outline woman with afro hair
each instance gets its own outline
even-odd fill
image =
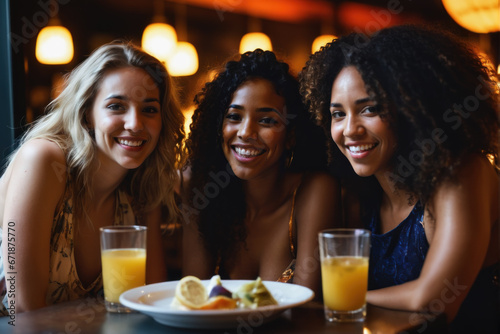
[[[334,158],[333,164],[342,174],[342,182],[348,199],[357,198],[359,210],[349,210],[351,203],[343,203],[348,222],[361,221],[372,233],[367,302],[384,307],[417,311],[445,312],[454,332],[498,332],[499,296],[498,279],[499,255],[498,99],[499,95],[493,73],[471,48],[448,34],[416,26],[400,26],[383,29],[371,36],[356,33],[334,40],[312,56],[301,73],[301,91],[310,110],[330,134],[335,144],[331,148]],[[351,176],[345,166],[350,166]]]
[[[228,61],[212,82],[207,83],[195,99],[197,105],[187,142],[188,162],[183,174],[183,202],[181,211],[185,219],[183,229],[183,274],[205,278],[218,274],[224,278],[276,280],[308,286],[318,293],[320,285],[320,272],[317,236],[319,231],[339,223],[339,189],[337,181],[326,172],[326,137],[321,128],[314,124],[301,99],[298,81],[290,74],[288,64],[278,60],[273,52],[258,49],[241,55],[239,59]]]

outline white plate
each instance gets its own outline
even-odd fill
[[[272,320],[285,310],[308,302],[314,297],[314,292],[308,288],[299,285],[269,281],[262,281],[279,305],[264,306],[254,309],[210,310],[179,310],[170,308],[175,294],[175,289],[179,281],[162,282],[132,289],[123,293],[119,299],[122,304],[130,308],[153,317],[159,323],[175,327],[206,329],[235,328],[239,326],[254,327]],[[235,291],[243,284],[251,282],[253,280],[222,280],[222,285],[230,291]],[[203,285],[208,286],[210,280],[203,280]]]

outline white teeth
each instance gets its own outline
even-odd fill
[[[257,156],[261,154],[262,152],[262,150],[250,149],[246,149],[238,147],[236,147],[234,148],[237,154],[241,156]]]
[[[135,141],[120,139],[118,139],[118,142],[123,145],[134,147],[137,147],[142,145],[143,141]]]
[[[348,146],[348,150],[355,153],[363,151],[366,151],[371,149],[375,147],[377,145],[375,144],[371,144],[369,145],[352,146]]]

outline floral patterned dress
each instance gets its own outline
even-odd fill
[[[48,305],[77,299],[92,295],[96,295],[102,288],[102,278],[101,274],[89,286],[84,287],[78,276],[75,263],[74,244],[75,226],[73,222],[73,204],[72,193],[68,183],[65,193],[63,204],[57,213],[54,218],[51,232],[50,249],[50,253],[49,284],[46,299]],[[116,204],[114,225],[133,225],[137,223],[131,206],[125,193],[119,190],[115,192],[117,197]],[[5,273],[2,262],[0,262],[0,295],[2,299],[2,303],[0,309],[0,316],[8,314],[6,308],[8,304],[5,281]],[[1,244],[1,233],[0,235],[0,246]]]

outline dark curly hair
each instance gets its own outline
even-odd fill
[[[498,171],[498,106],[499,96],[494,74],[472,48],[450,34],[425,27],[405,25],[380,30],[370,37],[356,32],[333,41],[311,56],[300,75],[301,92],[310,111],[322,125],[326,133],[330,132],[330,120],[329,106],[333,81],[344,67],[353,66],[360,72],[368,93],[381,107],[381,116],[389,121],[398,139],[398,146],[393,158],[393,170],[389,175],[395,182],[396,188],[405,191],[411,199],[415,197],[424,205],[433,195],[435,190],[443,181],[453,179],[464,157],[474,152],[488,155],[493,161]],[[340,169],[349,170],[347,160],[330,140],[330,150],[334,159],[333,165]]]
[[[222,124],[234,92],[244,82],[253,78],[262,78],[270,81],[274,86],[278,94],[284,97],[287,110],[287,119],[286,130],[288,135],[294,137],[295,146],[287,154],[293,150],[293,160],[288,170],[298,172],[324,169],[326,165],[326,137],[320,127],[313,123],[312,118],[303,104],[297,79],[290,73],[288,64],[278,60],[273,52],[256,49],[255,51],[242,54],[238,60],[230,60],[211,82],[206,83],[202,91],[195,96],[196,107],[190,128],[190,134],[186,143],[188,154],[187,166],[191,169],[191,177],[188,187],[188,196],[191,213],[195,210],[200,234],[205,242],[206,247],[215,259],[220,258],[225,262],[238,243],[245,242],[246,234],[244,223],[246,212],[245,199],[241,181],[234,174],[224,155],[222,148]],[[283,156],[283,169],[286,160]]]

